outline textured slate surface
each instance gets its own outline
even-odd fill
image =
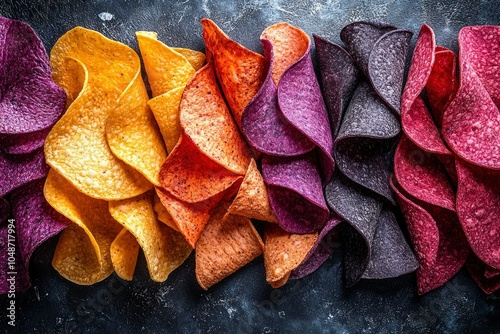
[[[33,286],[29,291],[16,294],[17,325],[14,331],[6,325],[5,311],[1,311],[0,331],[31,333],[39,332],[54,333],[112,332],[131,333],[149,332],[196,333],[289,333],[298,332],[331,333],[500,333],[500,292],[487,297],[479,289],[464,269],[442,288],[421,297],[417,297],[414,274],[395,279],[380,281],[365,280],[350,289],[345,289],[342,276],[341,249],[337,249],[331,259],[313,275],[291,282],[276,291],[266,285],[262,257],[204,293],[197,285],[194,275],[194,260],[193,256],[163,284],[154,283],[149,279],[144,258],[140,257],[134,281],[126,283],[114,275],[105,281],[90,287],[77,286],[61,278],[49,264],[57,241],[52,239],[34,253],[30,267]],[[157,30],[161,40],[173,46],[203,49],[199,20],[203,17],[211,17],[231,36],[248,47],[260,51],[259,34],[267,25],[284,20],[301,27],[310,34],[314,33],[340,43],[339,32],[343,26],[355,20],[380,20],[417,33],[422,23],[429,23],[435,29],[438,44],[457,50],[456,36],[461,26],[481,24],[500,24],[499,2],[492,0],[480,1],[425,1],[390,0],[383,3],[373,0],[341,0],[317,1],[257,0],[225,2],[185,0],[179,1],[124,1],[98,0],[94,1],[50,0],[23,1],[3,0],[0,4],[0,15],[24,20],[31,24],[49,50],[59,36],[77,24],[97,30],[112,38],[137,48],[134,30]],[[6,310],[8,298],[0,295],[0,309]]]

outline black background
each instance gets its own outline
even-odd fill
[[[113,275],[103,282],[89,287],[76,285],[60,277],[50,264],[56,242],[56,238],[41,246],[32,257],[30,270],[33,286],[29,291],[16,294],[17,319],[15,328],[8,327],[6,317],[7,297],[0,295],[0,329],[7,332],[36,333],[118,332],[122,333],[157,332],[180,333],[425,333],[500,333],[500,292],[488,296],[479,289],[464,268],[444,286],[421,297],[417,296],[414,273],[396,279],[377,281],[362,281],[350,289],[344,288],[342,276],[341,249],[315,273],[301,280],[292,281],[278,290],[266,285],[262,258],[258,259],[206,292],[199,288],[194,276],[194,256],[190,258],[163,283],[155,283],[150,280],[144,258],[140,256],[133,282],[126,282]],[[107,0],[85,1],[23,1],[1,0],[0,15],[29,22],[41,38],[48,51],[62,34],[77,25],[97,30],[107,36],[137,48],[134,32],[138,30],[158,31],[160,40],[169,45],[204,50],[199,20],[204,17],[211,18],[232,37],[251,49],[260,51],[259,36],[264,27],[279,21],[286,21],[305,30],[338,42],[340,29],[348,23],[359,20],[377,20],[414,31],[413,46],[421,24],[428,23],[435,31],[438,44],[456,50],[458,30],[465,25],[500,24],[500,1],[423,1],[391,0],[383,2],[372,0],[335,0],[321,1],[288,0],[211,1],[182,0],[178,1],[115,1]],[[101,20],[99,13],[113,14],[112,20]]]

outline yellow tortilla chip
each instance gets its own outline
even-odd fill
[[[107,142],[105,130],[107,118],[117,106],[120,97],[137,75],[139,60],[137,54],[129,47],[111,40],[96,32],[80,27],[76,27],[65,34],[57,41],[51,52],[51,63],[54,81],[68,92],[78,91],[79,80],[73,79],[76,65],[66,67],[68,59],[76,59],[82,68],[75,71],[81,76],[82,69],[86,74],[86,80],[81,91],[62,117],[51,130],[45,142],[45,155],[47,163],[80,191],[91,197],[109,200],[129,198],[142,193],[151,188],[152,184],[140,173],[122,161],[113,154]]]
[[[269,203],[267,191],[264,181],[257,167],[255,160],[253,158],[250,163],[243,181],[239,189],[236,197],[231,204],[228,210],[228,213],[266,221],[274,223],[277,223],[277,219],[272,210]]]
[[[157,219],[176,231],[180,231],[179,230],[177,226],[171,215],[170,215],[158,196],[157,192],[155,192],[153,201],[154,207],[154,211],[156,212],[157,218]]]
[[[122,230],[111,244],[111,258],[114,270],[120,278],[129,281],[133,279],[139,251],[140,247],[135,238],[125,227]]]
[[[219,206],[215,211],[213,215],[203,231],[196,245],[196,277],[199,284],[202,288],[206,290],[223,279],[244,266],[262,254],[264,246],[260,237],[249,219],[245,217],[234,215],[226,215],[226,206]]]
[[[292,234],[283,230],[276,224],[267,224],[264,235],[264,261],[266,273],[266,281],[274,288],[278,288],[286,283],[292,271],[302,263],[314,245],[318,237],[318,233],[306,234]]]
[[[204,54],[201,52],[189,49],[183,48],[179,48],[175,47],[172,49],[183,55],[189,62],[193,68],[197,71],[203,67],[205,63],[206,58]]]
[[[75,223],[64,230],[57,245],[52,262],[53,267],[65,278],[77,284],[88,285],[101,281],[110,275],[113,271],[113,266],[111,261],[110,248],[111,244],[122,228],[120,224],[114,220],[109,213],[107,201],[92,198],[81,193],[52,168],[48,174],[44,188],[44,195],[48,203],[57,211]]]
[[[190,254],[192,249],[184,239],[181,234],[173,230],[161,222],[157,220],[153,207],[153,192],[150,191],[133,198],[119,201],[113,201],[109,202],[109,210],[114,219],[121,223],[129,232],[133,234],[143,251],[146,259],[151,279],[158,282],[162,282],[166,280],[169,274],[184,262]]]

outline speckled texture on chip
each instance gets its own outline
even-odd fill
[[[226,207],[222,204],[215,211],[207,225],[203,231],[196,245],[196,277],[199,284],[204,290],[206,290],[226,277],[230,275],[250,262],[263,253],[264,245],[259,235],[252,224],[249,218],[237,215],[226,215]]]
[[[206,44],[207,50],[211,53],[213,65],[221,86],[223,92],[237,124],[241,128],[241,118],[245,108],[255,96],[265,78],[265,73],[266,63],[264,57],[257,53],[251,51],[231,39],[210,19],[205,18],[200,21],[203,27],[203,38]]]
[[[456,206],[458,216],[461,224],[472,250],[483,262],[496,269],[500,269],[500,172],[479,167],[468,163],[457,158],[456,165],[458,180]]]
[[[466,261],[470,249],[455,212],[441,207],[429,205],[411,198],[409,194],[402,189],[394,177],[391,184],[396,194],[398,202],[405,217],[411,239],[420,265],[416,272],[418,292],[421,295],[442,286],[459,271]]]
[[[140,63],[137,54],[126,45],[113,41],[94,31],[76,27],[60,37],[51,51],[51,63],[54,81],[69,92],[81,89],[80,93],[71,103],[63,116],[55,125],[47,137],[44,148],[47,163],[83,193],[91,197],[112,200],[129,198],[140,194],[153,187],[151,183],[139,172],[115,156],[109,147],[106,136],[106,122],[109,116],[119,105],[118,101],[131,82],[140,74]],[[82,71],[85,75],[83,85],[73,75],[80,75]],[[67,66],[67,61],[72,58],[73,66]]]
[[[330,119],[330,125],[333,136],[336,136],[339,130],[341,119],[348,104],[355,87],[359,79],[360,73],[351,56],[345,49],[338,45],[318,36],[313,35],[318,59],[321,84],[323,95]]]
[[[147,264],[151,279],[157,282],[162,282],[166,280],[171,272],[181,265],[193,250],[180,233],[173,230],[161,222],[157,220],[153,207],[153,194],[151,190],[145,193],[133,198],[119,201],[113,201],[109,202],[109,210],[113,218],[124,226],[129,231],[133,234],[143,251]]]
[[[139,244],[133,234],[129,232],[126,228],[123,228],[113,241],[110,247],[111,259],[115,273],[122,279],[129,281],[133,279],[140,248]]]
[[[291,233],[309,233],[317,231],[325,225],[329,215],[329,211],[326,205],[323,194],[321,180],[318,171],[316,156],[310,153],[308,155],[285,159],[278,157],[264,156],[262,159],[262,167],[263,177],[266,183],[269,197],[269,201],[280,226],[285,230]]]

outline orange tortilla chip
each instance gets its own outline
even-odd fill
[[[114,219],[121,223],[136,239],[143,251],[146,259],[151,279],[158,282],[164,282],[170,273],[182,264],[191,252],[191,248],[179,233],[157,220],[153,207],[153,192],[150,191],[133,198],[119,201],[113,201],[109,202],[109,210]]]
[[[206,59],[205,55],[201,52],[189,49],[183,48],[179,48],[175,47],[172,49],[183,55],[189,62],[193,68],[197,71],[202,68],[205,64]]]
[[[225,216],[226,211],[225,206],[219,206],[215,211],[213,215],[203,231],[196,245],[196,277],[199,284],[202,288],[206,290],[223,279],[244,266],[262,254],[264,246],[260,237],[249,219],[245,217],[234,215],[230,215]],[[223,219],[224,215],[227,219]]]
[[[306,234],[292,234],[285,231],[276,224],[267,224],[264,235],[264,261],[266,272],[266,280],[273,288],[277,288],[286,284],[292,271],[302,263],[314,245],[318,237],[318,233]]]
[[[62,234],[58,242],[52,261],[53,266],[63,277],[77,284],[88,285],[101,281],[110,275],[113,271],[110,250],[111,244],[121,230],[121,225],[113,219],[109,213],[107,201],[92,198],[81,193],[52,168],[48,174],[44,188],[44,195],[48,203],[57,211],[75,223],[67,228]]]
[[[275,84],[277,85],[282,75],[287,68],[298,60],[308,50],[310,41],[308,35],[303,31],[287,23],[282,22],[271,25],[264,30],[261,35],[261,39],[267,39],[273,44],[274,61],[272,71],[272,77]]]
[[[111,258],[114,270],[119,277],[130,282],[133,279],[140,246],[133,235],[124,227],[122,230],[111,244]]]
[[[180,121],[181,127],[187,135],[200,150],[205,155],[228,170],[239,175],[244,175],[251,158],[251,152],[235,124],[217,84],[212,66],[209,64],[199,70],[186,87],[180,105]]]
[[[155,192],[153,201],[154,209],[156,213],[157,217],[157,219],[171,228],[176,231],[180,231],[179,230],[175,222],[172,217],[168,212],[164,205],[161,203],[160,198],[159,198],[157,193]]]
[[[236,197],[228,209],[228,213],[266,221],[274,223],[277,223],[277,219],[272,210],[269,203],[266,186],[254,159],[252,159],[248,167],[247,172]]]
[[[205,156],[185,134],[183,134],[178,144],[167,158],[162,167],[160,173],[160,180],[162,187],[172,195],[185,202],[192,203],[201,202],[215,196],[229,188],[237,181],[241,179],[241,177],[232,172],[228,171]]]
[[[76,27],[65,34],[57,41],[51,52],[51,63],[54,81],[68,92],[77,92],[82,81],[73,79],[75,75],[80,77],[84,71],[86,79],[80,93],[69,106],[66,112],[50,131],[45,143],[46,162],[80,191],[91,197],[110,200],[129,198],[144,192],[152,187],[151,183],[140,173],[122,161],[113,154],[108,144],[105,131],[106,121],[108,117],[118,105],[118,99],[137,75],[139,64],[138,56],[132,49],[125,45],[111,40],[96,32],[79,27]],[[67,67],[68,59],[77,60]]]
[[[205,41],[207,50],[210,52],[213,64],[223,91],[236,122],[241,130],[241,117],[245,108],[256,94],[265,79],[266,61],[262,55],[249,50],[241,45],[232,40],[211,20],[205,18],[200,21],[203,27],[203,38]]]

